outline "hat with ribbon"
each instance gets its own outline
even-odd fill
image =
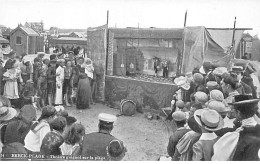
[[[195,111],[194,116],[194,117],[196,121],[199,125],[201,127],[202,127],[206,130],[212,132],[219,130],[223,128],[224,124],[223,118],[221,116],[217,111],[210,109],[203,108],[205,109],[200,109]]]
[[[238,95],[234,96],[234,98],[235,102],[231,103],[227,103],[230,105],[239,106],[248,104],[252,104],[256,103],[257,104],[260,100],[260,99],[252,99],[252,96],[250,95]]]
[[[0,107],[0,121],[6,121],[10,120],[16,116],[17,115],[17,111],[13,108],[9,107],[2,106],[4,107]]]

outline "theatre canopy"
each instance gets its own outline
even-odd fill
[[[184,30],[184,47],[182,72],[185,73],[190,72],[196,67],[200,67],[204,61],[215,62],[224,59],[226,59],[220,62],[228,62],[230,60],[230,56],[226,56],[228,51],[230,48],[232,43],[233,29],[226,28],[210,28],[206,29],[205,27],[199,26],[197,27],[186,27]],[[236,29],[234,37],[235,43],[234,51],[236,51],[245,29]]]

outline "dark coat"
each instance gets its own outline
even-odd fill
[[[92,157],[94,158],[89,160],[95,160],[96,157],[97,159],[96,160],[108,160],[107,153],[106,149],[109,144],[112,140],[116,140],[116,138],[110,134],[98,132],[93,133],[87,134],[83,137],[82,150],[81,156],[88,157]],[[98,158],[99,156],[100,158]]]
[[[177,129],[177,131],[173,133],[174,134],[170,136],[169,142],[167,147],[167,151],[169,155],[169,156],[173,157],[174,154],[176,149],[176,146],[179,140],[189,131],[191,130],[187,129]]]
[[[240,135],[235,153],[233,159],[233,161],[258,161],[259,159],[258,155],[258,151],[260,148],[260,125],[258,124],[254,127],[244,128],[244,130],[240,132]]]

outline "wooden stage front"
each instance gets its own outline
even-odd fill
[[[175,84],[167,83],[152,82],[143,80],[135,79],[126,77],[112,76],[106,76],[105,79],[105,99],[108,104],[114,107],[119,106],[121,100],[124,99],[130,99],[134,101],[137,105],[138,112],[139,111],[143,111],[144,109],[159,110],[165,107],[169,107],[172,99],[173,93],[174,95],[178,87]]]

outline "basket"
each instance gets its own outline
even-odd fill
[[[122,99],[120,104],[121,106],[121,112],[123,115],[130,116],[134,115],[136,112],[136,105],[132,100],[124,99]]]

